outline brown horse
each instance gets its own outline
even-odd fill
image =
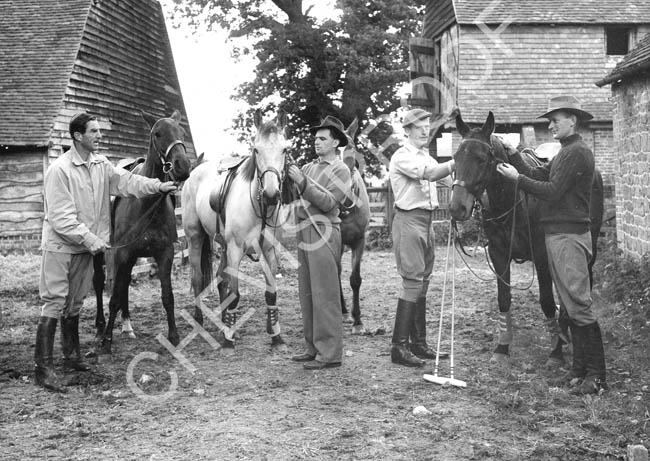
[[[361,156],[354,147],[354,137],[358,128],[358,122],[356,118],[345,131],[348,138],[348,143],[343,152],[342,159],[350,170],[352,181],[352,190],[355,202],[341,212],[341,225],[342,251],[347,244],[351,251],[351,272],[349,280],[353,292],[352,329],[352,334],[362,334],[365,330],[361,318],[359,294],[362,281],[361,272],[361,263],[366,241],[366,232],[368,228],[370,217],[369,199],[365,184],[359,170],[356,166],[356,160]],[[347,309],[342,290],[341,291],[341,299],[342,311],[345,321],[349,321],[350,314]],[[341,284],[341,278],[339,273],[339,284]]]
[[[134,198],[116,198],[112,205],[113,225],[112,249],[114,260],[115,274],[112,295],[109,304],[109,319],[103,335],[100,354],[111,354],[112,334],[117,313],[122,310],[122,316],[127,322],[129,318],[128,293],[132,268],[139,257],[153,257],[157,264],[162,293],[162,303],[166,312],[168,325],[168,339],[174,345],[179,344],[179,337],[176,327],[174,315],[174,301],[171,282],[171,273],[174,256],[174,243],[177,239],[175,208],[175,198],[169,195],[160,195],[140,199]],[[132,170],[133,174],[138,174],[163,181],[171,181],[181,182],[188,178],[190,170],[190,162],[187,157],[184,142],[185,131],[180,124],[181,113],[175,110],[171,117],[159,119],[143,111],[142,115],[151,128],[147,159]],[[99,327],[104,318],[102,306],[98,301],[97,323]]]
[[[505,361],[509,355],[509,347],[513,334],[510,312],[511,301],[510,268],[511,261],[521,262],[532,260],[537,271],[541,308],[546,318],[552,346],[547,365],[553,367],[560,365],[564,362],[562,351],[563,342],[556,316],[557,307],[554,299],[543,231],[539,221],[538,199],[517,190],[514,183],[503,178],[496,170],[497,163],[509,161],[503,142],[493,134],[495,126],[494,117],[491,111],[484,125],[480,128],[471,129],[464,123],[459,113],[456,118],[456,126],[463,139],[455,155],[456,173],[450,204],[450,213],[455,220],[462,221],[469,219],[476,203],[486,192],[488,205],[483,204],[482,222],[488,241],[488,252],[497,276],[499,310],[501,314],[499,342],[492,356],[492,361]],[[603,191],[601,174],[596,171],[592,188],[591,207],[591,226],[593,257],[589,266],[590,274],[596,255],[596,245],[603,216]]]

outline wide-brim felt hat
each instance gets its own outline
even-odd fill
[[[311,134],[315,134],[318,130],[325,129],[330,129],[334,137],[340,141],[338,148],[339,147],[345,147],[348,143],[348,139],[345,133],[344,127],[342,123],[338,118],[331,116],[326,116],[321,122],[319,126],[309,128],[311,133]]]
[[[549,115],[557,111],[565,111],[575,115],[582,120],[588,120],[593,119],[593,115],[582,109],[581,101],[572,96],[560,96],[549,99],[549,102],[547,112],[537,118],[548,118]]]
[[[417,109],[412,109],[407,112],[404,116],[402,122],[402,127],[405,128],[412,124],[413,124],[419,121],[429,119],[432,114],[422,109],[416,108]]]

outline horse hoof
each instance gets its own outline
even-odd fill
[[[557,370],[561,368],[565,363],[565,361],[555,357],[549,357],[547,361],[546,362],[545,366],[547,370]]]
[[[170,343],[174,346],[178,346],[178,345],[180,342],[179,336],[176,334],[177,335],[172,335],[168,336],[168,339]]]
[[[509,362],[509,356],[504,354],[497,353],[493,353],[493,354],[490,359],[490,363],[503,364],[508,364]]]
[[[364,335],[366,334],[366,330],[364,326],[362,325],[356,325],[352,327],[351,335]]]
[[[346,313],[348,314],[343,314],[342,319],[343,323],[353,323],[353,319],[351,315],[352,314]]]

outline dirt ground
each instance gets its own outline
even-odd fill
[[[72,384],[67,395],[52,394],[33,385],[32,356],[39,301],[35,289],[24,294],[6,293],[1,300],[3,323],[0,333],[0,459],[226,459],[283,460],[288,459],[547,460],[624,459],[627,444],[650,444],[649,327],[633,323],[619,305],[604,302],[596,288],[594,298],[605,334],[610,390],[599,396],[571,396],[565,389],[549,388],[545,379],[555,374],[543,369],[549,345],[535,287],[514,292],[513,307],[516,331],[509,365],[489,364],[497,329],[496,283],[479,281],[457,257],[456,288],[455,377],[468,382],[465,389],[441,386],[422,380],[423,373],[432,373],[432,361],[422,370],[406,368],[390,364],[390,336],[399,283],[391,250],[366,252],[363,265],[362,313],[369,335],[350,335],[350,325],[345,325],[345,354],[343,367],[310,373],[289,358],[302,350],[301,322],[297,293],[297,271],[284,261],[278,296],[283,334],[289,346],[285,353],[272,353],[265,329],[264,292],[254,284],[242,283],[241,307],[255,310],[241,330],[234,355],[212,347],[202,336],[189,337],[192,330],[181,311],[191,312],[192,300],[189,290],[189,267],[178,268],[174,277],[177,317],[185,365],[163,348],[155,336],[168,333],[157,281],[142,276],[131,290],[132,317],[137,339],[130,339],[116,330],[112,360],[96,364],[94,374],[66,375]],[[442,288],[445,248],[440,247],[430,290],[428,322],[429,342],[435,345]],[[94,301],[89,298],[82,316],[82,349],[94,348]],[[515,266],[514,283],[521,288],[529,284],[532,274],[531,264]],[[478,276],[492,279],[482,252],[468,262]],[[247,260],[242,267],[247,274],[262,280],[259,266]],[[449,320],[446,316],[443,347],[449,349]],[[206,320],[206,330],[215,338],[218,329]],[[348,276],[350,256],[344,255],[344,278]],[[448,375],[448,362],[442,362],[441,374]],[[425,407],[423,414],[413,414],[416,407]],[[56,355],[60,357],[57,332]]]

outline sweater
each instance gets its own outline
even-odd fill
[[[581,234],[589,230],[590,218],[590,206],[592,185],[595,171],[595,161],[593,153],[579,134],[574,134],[559,141],[562,147],[556,156],[548,163],[540,167],[532,167],[525,163],[518,152],[510,156],[511,162],[521,174],[519,178],[519,187],[540,199],[540,220],[546,234],[570,233],[575,234]]]

